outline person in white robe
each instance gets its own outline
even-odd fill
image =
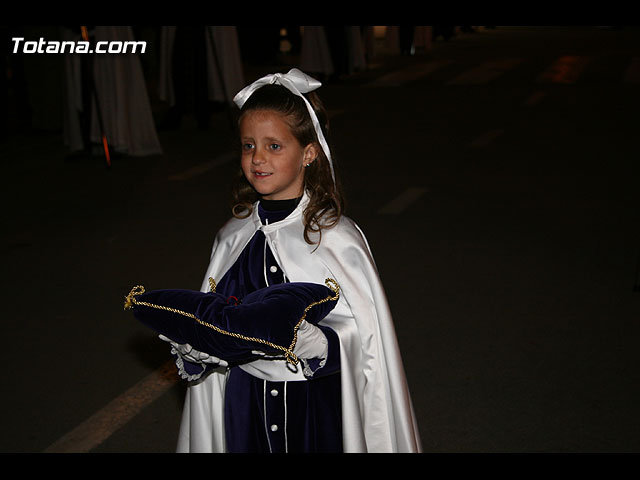
[[[301,70],[320,76],[327,77],[333,75],[335,70],[324,27],[320,26],[304,26],[302,35],[301,50],[299,63]]]
[[[66,96],[63,127],[65,143],[72,152],[91,149],[91,145],[87,145],[87,135],[83,135],[82,119],[89,123],[88,141],[103,148],[102,134],[105,134],[110,153],[116,153],[132,156],[162,155],[162,149],[157,133],[146,84],[138,52],[127,53],[65,54]],[[95,26],[91,32],[92,42],[135,41],[131,26]],[[91,55],[92,70],[88,73],[94,77],[82,79],[81,70],[82,55]],[[83,37],[69,29],[64,29],[65,40],[81,41]],[[87,90],[95,92],[95,97],[90,99],[90,112],[86,111],[87,105],[82,99]]]

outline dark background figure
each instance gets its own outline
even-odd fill
[[[23,56],[21,52],[13,53],[13,46],[12,37],[25,37],[22,27],[0,26],[3,51],[0,61],[1,74],[0,79],[0,136],[8,135],[8,129],[14,128],[21,129],[29,129],[31,125],[32,109],[29,103],[24,67]]]
[[[160,130],[176,129],[180,127],[182,118],[186,115],[193,114],[200,129],[206,130],[209,126],[210,117],[216,106],[208,100],[207,85],[207,69],[205,36],[207,26],[177,26],[173,45],[171,73],[174,87],[175,103],[169,110],[166,116],[159,126]]]
[[[400,51],[402,55],[411,55],[413,50],[414,37],[415,31],[415,26],[399,26],[398,29],[399,43]]]
[[[347,27],[343,26],[324,26],[325,33],[331,56],[333,61],[334,71],[333,75],[328,79],[331,81],[336,81],[340,79],[340,77],[349,73],[349,44],[347,34]]]
[[[82,107],[82,111],[78,112],[83,148],[83,150],[73,151],[68,155],[67,159],[82,159],[86,157],[91,158],[93,153],[91,138],[91,129],[94,89],[95,85],[93,75],[93,55],[79,55],[80,67],[80,76]],[[75,36],[80,39],[82,38],[82,30],[81,26],[64,26],[64,28],[71,32]],[[95,40],[93,33],[94,26],[86,26],[89,36],[89,41],[93,43]]]
[[[278,57],[280,46],[280,26],[268,26],[264,27],[248,26],[236,26],[237,30],[242,58],[250,64],[258,66],[269,66],[278,64]]]

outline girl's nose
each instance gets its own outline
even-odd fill
[[[257,152],[259,151],[255,150],[252,155],[252,156],[251,160],[253,164],[258,165],[264,163],[264,160],[262,155]]]

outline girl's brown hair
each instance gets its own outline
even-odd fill
[[[328,159],[320,145],[309,113],[303,99],[279,85],[271,84],[262,87],[255,91],[243,106],[238,123],[247,112],[258,110],[269,110],[281,114],[291,129],[292,133],[302,147],[312,143],[316,145],[319,153],[317,158],[305,169],[304,188],[309,196],[309,202],[303,213],[304,223],[304,238],[307,243],[312,244],[311,233],[318,233],[318,243],[320,243],[322,229],[332,227],[338,222],[344,211],[344,199],[334,161],[335,184],[333,179]],[[232,212],[236,218],[246,218],[252,213],[253,205],[260,197],[244,176],[240,168],[232,187]],[[329,127],[327,114],[319,97],[314,91],[304,95],[313,107],[327,142]]]

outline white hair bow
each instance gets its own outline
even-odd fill
[[[307,75],[298,69],[294,68],[285,74],[279,73],[267,75],[257,80],[237,93],[233,100],[240,109],[253,93],[258,89],[266,85],[273,84],[277,84],[286,88],[303,99],[307,107],[320,144],[329,162],[331,173],[335,183],[335,178],[334,169],[329,147],[323,134],[319,121],[313,108],[309,101],[302,95],[316,89],[323,85],[319,81]]]

